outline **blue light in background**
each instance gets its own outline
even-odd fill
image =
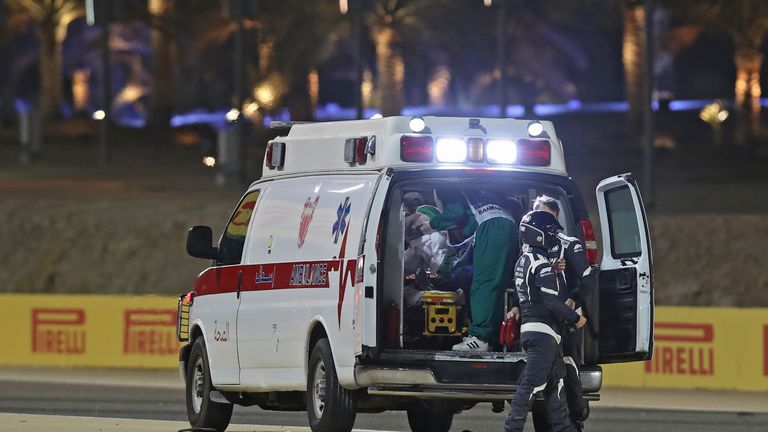
[[[565,113],[575,111],[566,104],[538,104],[534,106],[534,113],[539,116],[547,116]]]
[[[674,100],[669,102],[669,107],[671,111],[677,111],[698,110],[716,101],[715,99],[706,99],[704,100]]]
[[[571,110],[577,110],[581,109],[582,105],[581,101],[574,99],[567,101],[567,107]]]
[[[14,106],[17,113],[22,114],[20,113],[25,113],[31,110],[33,105],[33,104],[28,101],[23,99],[18,98],[14,100]]]
[[[599,102],[584,103],[575,99],[561,104],[549,103],[535,104],[534,109],[535,116],[554,116],[562,114],[575,112],[594,113],[621,113],[629,110],[629,103],[625,101]],[[411,106],[403,108],[402,115],[409,116],[425,116],[429,115],[450,116],[498,117],[498,105],[484,105],[476,107],[453,107]],[[174,115],[171,120],[171,126],[176,127],[197,124],[206,124],[217,129],[223,129],[231,126],[225,119],[226,110],[210,111],[199,110],[191,112]],[[355,118],[356,110],[351,107],[343,107],[335,103],[330,103],[316,108],[315,117],[317,121],[348,120]],[[698,110],[715,101],[714,99],[704,99],[700,100],[675,100],[669,101],[669,111],[689,111]],[[266,128],[273,121],[290,121],[290,113],[286,108],[274,113],[264,115],[262,121]],[[506,117],[521,118],[525,116],[525,109],[521,104],[507,105]],[[365,108],[364,113],[364,118],[369,118],[379,111],[374,108]],[[659,108],[659,103],[655,100],[651,106],[656,112]],[[762,106],[768,107],[768,98],[762,98],[761,102]],[[134,124],[144,126],[132,118],[126,125]],[[17,112],[20,104],[29,107],[23,101],[17,100]],[[732,100],[726,102],[729,106],[733,104]]]
[[[623,112],[629,110],[629,103],[625,101],[620,101],[618,102],[599,102],[584,104],[580,111],[585,112]]]

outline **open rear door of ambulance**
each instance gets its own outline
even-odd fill
[[[652,283],[652,257],[649,231],[642,199],[637,185],[631,174],[622,174],[602,180],[596,188],[597,200],[600,218],[603,248],[599,281],[599,303],[596,326],[598,337],[598,363],[630,362],[650,359],[653,348],[653,333],[654,299]]]
[[[361,240],[357,263],[355,282],[355,319],[353,323],[355,334],[355,354],[359,355],[365,351],[366,356],[376,357],[381,347],[378,342],[380,326],[378,310],[384,302],[383,296],[379,287],[380,278],[378,273],[382,271],[382,264],[380,260],[383,218],[385,205],[391,179],[391,173],[384,172],[380,174],[372,189],[372,197],[369,201],[364,220],[364,236]],[[397,271],[402,275],[402,267]],[[400,213],[399,205],[395,210]]]

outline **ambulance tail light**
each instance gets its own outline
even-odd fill
[[[517,142],[517,149],[516,162],[518,165],[533,166],[549,166],[551,161],[551,146],[549,140],[543,139],[519,139]]]
[[[593,228],[590,219],[582,219],[580,223],[584,236],[585,248],[585,252],[588,260],[591,265],[598,265],[598,253],[597,244]]]
[[[405,135],[401,137],[401,145],[400,150],[401,160],[405,162],[431,162],[434,158],[434,141],[431,136],[419,135]]]
[[[269,169],[280,168],[284,167],[285,155],[285,143],[277,142],[273,142],[268,144],[266,151],[265,160],[265,164]]]

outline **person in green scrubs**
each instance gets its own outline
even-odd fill
[[[489,351],[490,342],[498,337],[499,328],[504,315],[503,298],[511,276],[514,260],[518,254],[519,245],[516,224],[506,207],[503,199],[485,190],[468,190],[462,191],[438,190],[436,194],[442,205],[442,212],[430,215],[430,226],[437,230],[445,230],[453,226],[463,227],[463,232],[467,238],[474,232],[474,243],[472,261],[472,281],[469,295],[472,319],[468,336],[461,342],[453,346],[453,350],[462,351]]]

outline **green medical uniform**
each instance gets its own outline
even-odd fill
[[[510,283],[514,264],[518,254],[519,243],[517,235],[517,225],[503,207],[495,203],[492,195],[481,193],[465,195],[466,201],[445,203],[443,212],[429,212],[430,226],[437,230],[444,230],[454,225],[463,226],[463,234],[468,237],[475,231],[475,241],[472,261],[473,275],[469,296],[470,300],[472,319],[469,334],[489,342],[497,340],[500,327],[504,314],[503,301],[506,287]],[[420,212],[429,213],[419,208]]]
[[[499,330],[504,314],[503,301],[506,287],[510,282],[518,247],[516,224],[510,218],[496,217],[480,223],[476,233],[473,260],[473,276],[470,297],[472,316],[472,322],[468,333],[489,342],[498,340]]]

